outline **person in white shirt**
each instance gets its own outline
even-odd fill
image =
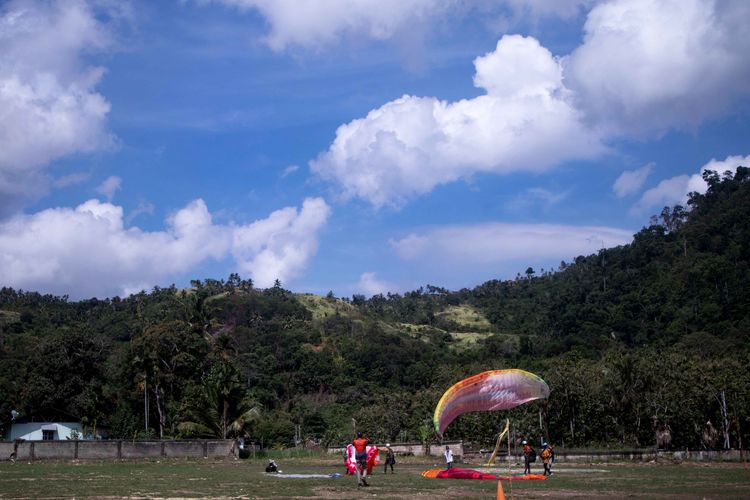
[[[451,469],[452,467],[453,459],[453,455],[451,450],[449,446],[446,446],[446,450],[444,454],[446,460],[447,468],[447,469]]]

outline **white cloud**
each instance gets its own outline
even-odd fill
[[[750,156],[730,156],[723,160],[712,159],[700,168],[699,173],[690,175],[682,175],[663,180],[655,187],[646,191],[635,205],[631,208],[630,213],[634,215],[641,215],[652,210],[660,211],[665,206],[672,206],[676,204],[687,206],[688,196],[691,192],[705,193],[708,187],[701,175],[708,169],[722,174],[726,171],[735,172],[737,167],[750,165]]]
[[[284,178],[293,173],[299,170],[299,166],[295,164],[291,164],[284,168],[281,174],[281,177]]]
[[[90,178],[90,173],[86,172],[76,172],[71,174],[65,175],[54,180],[52,184],[55,188],[63,188],[83,183]]]
[[[476,59],[474,83],[487,91],[486,95],[450,103],[433,98],[405,96],[370,112],[365,118],[355,120],[338,128],[335,140],[328,150],[310,163],[311,169],[322,177],[339,185],[344,198],[359,197],[378,207],[385,205],[401,205],[411,197],[429,192],[436,186],[483,172],[543,171],[567,160],[594,158],[605,151],[597,132],[582,125],[579,114],[569,102],[558,61],[534,39],[514,35],[504,37],[498,42],[496,50]]]
[[[13,1],[0,8],[0,152],[0,216],[16,207],[22,200],[44,195],[51,182],[42,169],[52,161],[75,152],[90,152],[111,145],[112,139],[105,127],[105,119],[110,107],[108,102],[94,90],[104,72],[102,68],[85,65],[82,59],[84,53],[105,50],[111,42],[108,34],[84,2],[72,0],[56,2]]]
[[[627,243],[632,240],[632,231],[596,226],[574,226],[547,224],[488,223],[463,226],[445,226],[428,230],[421,234],[412,234],[400,240],[390,240],[391,245],[400,257],[409,260],[418,260],[426,258],[442,262],[456,262],[460,259],[467,259],[476,264],[496,263],[521,258],[546,258],[553,257],[568,258],[598,250],[603,247],[611,247]]]
[[[166,230],[149,232],[135,227],[125,228],[123,222],[123,208],[91,199],[75,208],[58,208],[45,210],[31,215],[18,215],[0,223],[0,282],[7,286],[80,297],[113,295],[161,284],[177,274],[186,272],[209,260],[221,260],[233,254],[237,268],[254,279],[259,286],[270,286],[274,279],[289,280],[301,274],[317,249],[317,234],[325,223],[330,210],[321,198],[305,199],[301,210],[291,207],[274,212],[267,218],[245,225],[216,225],[203,200],[197,199],[168,218]]]
[[[216,2],[244,11],[254,10],[261,14],[268,24],[271,32],[265,37],[266,43],[275,51],[287,50],[293,47],[319,50],[348,39],[362,40],[367,39],[379,41],[397,39],[401,45],[408,46],[421,45],[421,39],[434,26],[473,12],[484,19],[499,17],[512,24],[554,17],[565,19],[575,18],[599,0],[506,0],[502,2],[482,0],[322,0],[309,1],[287,0],[216,0]],[[504,19],[504,14],[511,14],[512,20]],[[206,3],[210,0],[196,0],[200,3]]]
[[[638,169],[634,170],[624,171],[615,182],[613,186],[613,190],[618,199],[635,193],[641,189],[647,178],[653,170],[654,166],[652,162]]]
[[[127,225],[130,225],[135,218],[143,214],[153,215],[155,208],[153,204],[145,200],[141,200],[136,207],[128,215],[125,220]]]
[[[378,279],[375,272],[366,272],[361,274],[358,282],[354,287],[357,293],[361,293],[367,296],[371,296],[379,294],[385,294],[397,290],[397,286],[382,280]]]
[[[685,206],[687,201],[687,196],[690,191],[688,187],[691,182],[692,176],[686,175],[682,175],[663,180],[655,187],[644,192],[640,199],[630,210],[631,215],[641,215],[655,208],[660,209],[665,206],[671,206],[675,204],[680,204]]]
[[[494,51],[475,60],[475,85],[486,90],[486,95],[454,102],[406,95],[369,112],[367,116],[340,126],[330,147],[309,165],[322,178],[337,185],[344,199],[359,197],[378,207],[385,205],[399,206],[415,196],[430,192],[434,187],[484,172],[543,171],[570,160],[591,159],[605,152],[604,142],[621,137],[660,134],[671,128],[688,128],[727,112],[738,97],[750,91],[750,38],[744,35],[743,20],[750,19],[750,3],[740,0],[711,1],[693,0],[614,0],[596,4],[588,14],[583,44],[560,61],[533,38],[504,35]],[[559,10],[542,11],[541,3],[531,0],[517,1],[510,7],[565,17],[594,2],[566,2]],[[637,176],[622,177],[616,192],[625,193],[634,188]]]
[[[735,172],[738,166],[750,167],[750,155],[745,156],[737,155],[733,155],[721,160],[712,159],[701,167],[700,172],[701,174],[707,170],[710,170],[722,174],[727,171],[731,172]],[[690,187],[695,188],[691,191],[697,191],[704,194],[707,188],[703,180],[701,175],[696,176],[701,179],[703,190],[698,190],[696,184],[691,184]]]
[[[301,210],[291,207],[275,211],[267,218],[239,228],[233,231],[232,253],[240,270],[249,274],[259,286],[270,286],[278,277],[283,283],[299,274],[317,250],[317,233],[325,223],[330,213],[330,208],[322,198],[308,198],[303,203]]]
[[[110,176],[101,183],[96,189],[96,191],[106,197],[107,201],[111,202],[116,192],[121,189],[122,178],[116,176]]]
[[[569,261],[579,255],[586,255],[597,252],[602,248],[626,244],[632,241],[632,231],[600,226],[577,226],[542,224],[487,223],[472,225],[441,226],[410,234],[404,238],[390,241],[391,246],[399,257],[409,262],[410,267],[428,271],[433,277],[437,275],[443,283],[453,282],[463,286],[470,285],[474,279],[483,279],[492,274],[509,277],[523,271],[528,265],[535,267],[556,264],[563,260]]]
[[[320,49],[344,38],[353,36],[378,40],[388,40],[400,34],[416,29],[415,25],[424,23],[453,9],[460,2],[437,0],[318,0],[313,2],[292,0],[218,0],[223,4],[245,10],[254,9],[260,12],[270,25],[271,32],[266,38],[266,43],[277,52],[295,46],[314,49]]]
[[[565,66],[566,84],[577,92],[579,105],[595,120],[610,127],[611,133],[659,133],[673,127],[691,127],[726,112],[736,98],[750,90],[750,39],[745,34],[744,26],[750,17],[750,3],[743,0],[712,1],[708,0],[617,0],[599,4],[590,11],[584,29],[584,43],[570,55]]]

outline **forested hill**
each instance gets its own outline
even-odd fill
[[[429,440],[432,412],[443,390],[462,378],[486,369],[525,368],[541,375],[553,390],[547,403],[532,403],[503,414],[511,417],[517,434],[546,438],[559,445],[654,446],[654,430],[670,429],[673,446],[738,445],[749,437],[750,285],[750,173],[740,166],[735,174],[707,172],[708,193],[691,195],[688,207],[667,208],[634,238],[633,243],[562,263],[557,271],[528,269],[514,281],[490,281],[473,289],[450,291],[432,285],[406,294],[343,299],[291,293],[278,285],[261,291],[235,274],[224,280],[194,281],[191,289],[159,288],[121,299],[79,301],[4,288],[0,292],[0,414],[7,429],[12,408],[29,420],[82,420],[89,430],[115,437],[172,437],[245,435],[268,446],[292,446],[297,424],[304,438],[321,439],[324,444],[345,442],[352,433],[352,419],[375,440]],[[448,428],[448,436],[490,446],[500,418],[497,414],[470,414],[459,418]]]

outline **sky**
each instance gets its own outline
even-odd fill
[[[496,279],[512,279],[530,267],[538,274],[602,249],[625,244],[665,206],[686,203],[688,193],[705,191],[702,170],[727,171],[750,163],[750,37],[746,36],[750,5],[746,0],[336,0],[12,1],[0,2],[0,286],[83,298],[123,296],[160,286],[188,287],[191,279],[224,279],[233,272],[265,289],[279,279],[287,290],[341,296],[401,293],[429,284],[454,290]]]

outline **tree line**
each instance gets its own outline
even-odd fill
[[[173,438],[241,435],[267,446],[288,447],[301,437],[325,444],[346,442],[356,426],[377,440],[431,440],[431,415],[443,391],[460,379],[487,369],[522,368],[541,375],[551,387],[551,398],[499,414],[468,414],[451,423],[447,436],[490,445],[503,417],[510,416],[519,435],[539,436],[565,446],[651,447],[659,443],[675,447],[739,447],[748,437],[750,410],[748,363],[750,326],[750,187],[748,169],[740,166],[735,173],[704,172],[708,192],[691,194],[687,206],[667,207],[635,236],[632,243],[560,263],[559,269],[536,272],[530,268],[513,280],[492,280],[473,288],[454,291],[431,285],[406,293],[337,299],[332,293],[312,304],[277,284],[262,290],[233,273],[227,280],[194,280],[188,289],[157,287],[125,298],[78,300],[3,287],[0,291],[0,414],[7,429],[11,410],[37,420],[78,420],[94,433],[121,438]],[[445,310],[466,307],[489,320],[481,325],[463,323]],[[469,332],[476,342],[460,340]]]

